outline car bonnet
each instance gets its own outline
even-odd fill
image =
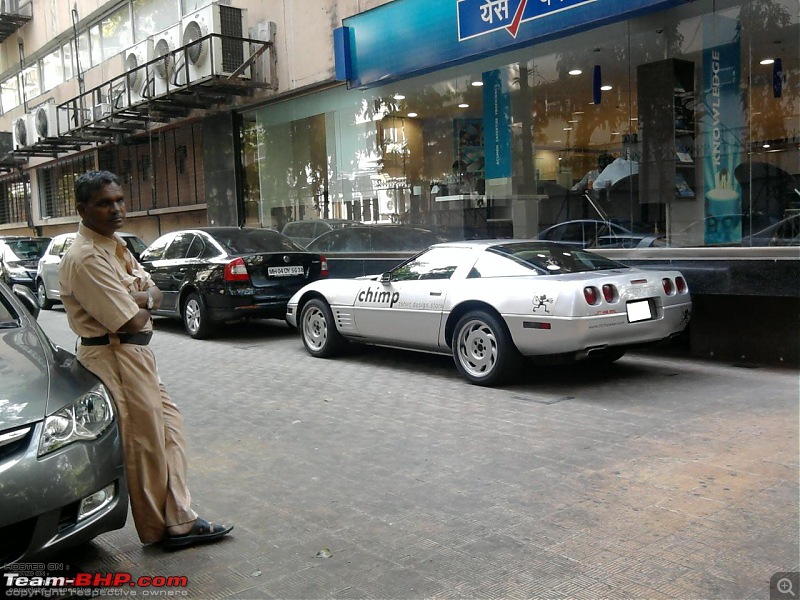
[[[43,346],[40,338],[32,327],[23,323],[23,327],[0,331],[0,431],[13,429],[42,419],[46,410],[50,384],[50,362],[47,351]]]

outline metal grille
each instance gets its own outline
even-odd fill
[[[242,14],[241,9],[220,5],[220,25],[222,37],[222,62],[223,72],[230,73],[239,68],[244,61],[244,44],[241,39],[230,39],[233,38],[243,38],[243,33]]]
[[[85,154],[78,157],[61,160],[54,164],[40,168],[40,199],[42,203],[42,217],[64,217],[76,215],[74,185],[75,179],[85,172],[95,168],[94,154]]]
[[[30,183],[27,174],[15,174],[0,181],[0,224],[23,223],[29,221],[28,207],[30,206]]]

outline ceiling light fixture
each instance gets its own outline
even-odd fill
[[[760,61],[761,66],[762,65],[770,65],[774,63],[776,61],[772,58],[767,58]]]
[[[573,69],[569,71],[568,74],[572,76],[576,76],[582,74],[582,70],[580,69]]]
[[[605,91],[609,91],[613,89],[611,85],[604,85],[600,87],[600,90]]]
[[[476,80],[471,83],[472,86],[476,87],[480,87],[484,85],[483,81],[479,80]]]
[[[413,118],[418,116],[418,113],[414,112],[409,112],[407,115],[408,117]]]
[[[405,95],[398,93],[393,96],[393,98],[396,100],[401,100],[405,99]]]
[[[467,103],[466,103],[463,102],[458,105],[459,108],[468,108],[470,105]]]

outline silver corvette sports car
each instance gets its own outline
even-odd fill
[[[298,328],[307,351],[315,357],[332,357],[349,341],[453,355],[458,371],[473,384],[495,385],[514,373],[523,357],[572,360],[588,358],[608,362],[621,358],[627,347],[659,341],[680,333],[688,325],[692,304],[686,282],[680,272],[631,268],[593,253],[556,244],[525,240],[485,240],[437,244],[381,275],[349,279],[322,280],[304,286],[288,301],[287,321]]]

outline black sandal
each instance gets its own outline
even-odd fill
[[[162,541],[162,546],[169,548],[182,548],[198,544],[208,543],[216,541],[227,535],[234,527],[209,522],[199,517],[198,516],[191,529],[187,534],[179,535],[167,535]]]

